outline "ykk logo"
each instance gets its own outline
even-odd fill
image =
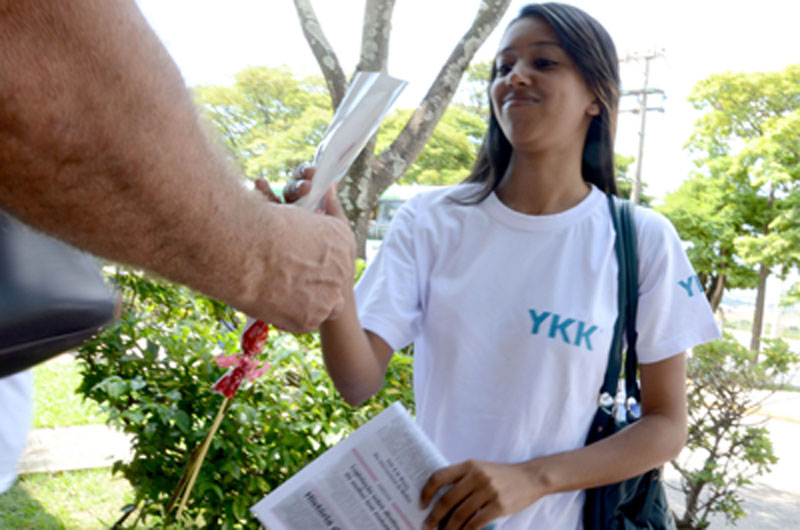
[[[536,313],[538,312],[532,309],[529,311],[533,321],[532,334],[536,335],[543,331],[547,330],[548,337],[552,339],[560,338],[566,343],[571,345],[580,346],[583,342],[589,351],[593,350],[590,339],[592,334],[598,329],[596,325],[588,326],[585,322],[570,318],[564,318],[560,315],[549,312]],[[570,337],[570,326],[576,325],[574,329],[574,336]],[[544,323],[549,320],[549,325]]]
[[[687,277],[686,281],[678,281],[678,283],[686,292],[690,298],[699,293],[703,293],[703,288],[698,277],[695,275]],[[696,287],[696,290],[693,288]]]

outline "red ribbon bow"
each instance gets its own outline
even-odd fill
[[[254,358],[262,352],[269,333],[269,324],[261,321],[252,321],[246,328],[241,340],[242,353],[228,355],[222,354],[217,356],[215,360],[219,367],[231,367],[211,388],[216,392],[223,395],[227,398],[232,398],[245,378],[251,382],[260,377],[270,368],[267,362],[259,369],[260,362]]]

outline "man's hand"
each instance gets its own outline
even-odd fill
[[[343,294],[345,289],[352,289],[354,274],[355,242],[347,222],[335,217],[314,214],[288,205],[281,207],[275,223],[284,226],[282,232],[273,234],[272,255],[275,259],[269,268],[278,276],[272,278],[273,294],[259,311],[271,316],[270,323],[281,329],[294,332],[304,332],[318,327],[324,320],[337,317],[344,304]],[[258,313],[251,313],[252,316],[258,317]]]
[[[275,246],[274,255],[285,256],[284,264],[278,264],[280,277],[276,284],[274,303],[279,304],[281,299],[292,300],[291,304],[264,309],[274,315],[271,322],[276,327],[290,331],[305,331],[315,328],[325,320],[337,317],[344,304],[344,293],[351,289],[354,276],[355,243],[345,215],[332,186],[328,191],[325,200],[325,215],[312,214],[291,206],[281,206],[277,216],[285,228],[275,235]],[[285,187],[284,196],[288,203],[293,203],[309,191],[315,170],[312,166],[302,165],[295,170],[295,178]],[[280,203],[266,180],[258,180],[255,187],[273,203]]]

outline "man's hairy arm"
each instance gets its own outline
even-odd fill
[[[353,240],[346,223],[341,220],[271,203],[244,188],[221,152],[205,135],[178,69],[132,0],[75,0],[68,2],[29,0],[0,2],[0,206],[24,221],[101,256],[139,266],[224,300],[253,316],[291,330],[308,330],[341,309],[343,284],[352,282]]]

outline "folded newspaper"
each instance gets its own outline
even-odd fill
[[[434,502],[424,511],[418,506],[422,488],[434,471],[449,464],[443,456],[411,418],[403,406],[396,402],[373,418],[341,442],[323,454],[251,508],[260,522],[270,530],[309,530],[313,529],[350,530],[419,529],[432,508]]]

